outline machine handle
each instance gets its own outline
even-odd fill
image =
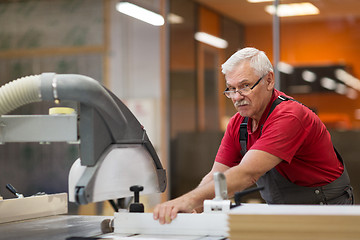
[[[235,204],[234,206],[230,206],[233,207],[240,206],[241,204],[241,197],[242,197],[253,192],[260,191],[264,189],[264,186],[259,186],[261,187],[256,187],[248,189],[245,190],[240,192],[236,192],[234,196]]]
[[[9,191],[19,198],[23,198],[24,196],[22,194],[18,193],[16,189],[11,184],[7,184],[6,187]]]
[[[212,200],[219,200],[219,201],[228,199],[227,185],[225,175],[221,172],[215,172],[213,176],[215,187],[215,198]]]
[[[139,195],[140,191],[143,191],[143,186],[135,185],[130,187],[130,191],[134,192],[134,203],[131,204],[129,210],[129,212],[144,212],[144,206],[143,204],[139,202]]]

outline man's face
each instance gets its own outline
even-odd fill
[[[233,71],[225,75],[226,80],[226,84],[229,89],[235,89],[239,90],[245,87],[252,87],[257,81],[260,77],[264,77],[260,81],[258,85],[252,89],[249,93],[244,94],[236,93],[231,99],[235,107],[242,117],[249,117],[258,121],[260,120],[262,114],[266,107],[269,100],[268,96],[267,82],[266,82],[268,75],[262,76],[257,76],[253,69],[250,65],[249,61],[244,61],[236,66]]]

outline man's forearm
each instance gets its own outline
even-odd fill
[[[203,178],[198,186],[201,186],[212,181],[213,179],[213,174],[216,172],[224,172],[229,169],[229,167],[223,164],[216,162],[214,162],[214,164],[210,172],[206,175]]]
[[[198,186],[199,187],[200,187],[208,183],[213,180],[212,174],[210,173],[208,173],[205,177],[204,176]]]
[[[198,187],[182,196],[187,201],[192,203],[193,205],[193,209],[197,212],[201,212],[202,210],[204,200],[214,198],[215,194],[214,185],[212,179],[204,180],[206,181],[202,180]]]

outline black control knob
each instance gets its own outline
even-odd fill
[[[242,197],[250,193],[263,190],[264,188],[264,186],[259,186],[261,187],[256,187],[248,189],[245,190],[240,192],[236,192],[234,195],[235,205],[232,205],[231,208],[238,206],[242,205],[241,204],[241,197]]]
[[[144,212],[144,206],[143,204],[139,202],[139,193],[144,190],[143,186],[135,185],[130,187],[130,191],[134,192],[134,203],[131,204],[129,210],[131,212]]]

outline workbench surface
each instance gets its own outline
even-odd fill
[[[109,216],[97,216],[63,215],[59,215],[55,216],[45,217],[21,221],[5,223],[0,224],[0,240],[10,239],[43,240],[64,240],[71,237],[93,237],[101,235],[101,222]]]
[[[225,239],[222,237],[198,236],[158,235],[117,234],[115,233],[102,234],[101,229],[101,222],[105,219],[111,219],[111,216],[102,216],[59,215],[55,216],[45,217],[40,218],[0,224],[0,240],[7,240],[11,239],[22,240],[24,239],[29,240],[67,240],[106,239],[116,240],[133,239],[150,239],[152,240],[157,239],[162,240],[166,239],[181,240],[214,240]]]

